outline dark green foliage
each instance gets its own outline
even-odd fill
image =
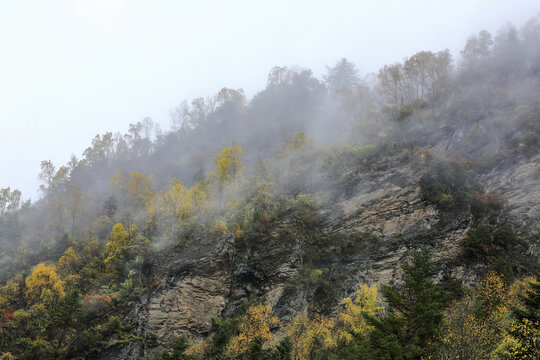
[[[540,331],[540,277],[537,276],[536,280],[529,283],[530,288],[526,291],[525,295],[520,295],[521,307],[514,308],[512,312],[519,325],[529,328],[535,329],[536,332]],[[538,344],[538,337],[530,336],[530,333],[519,331],[519,326],[515,330],[511,331],[511,334],[520,341],[523,346],[519,358],[528,359],[538,359],[540,356],[540,344]]]
[[[216,332],[212,337],[211,342],[212,346],[206,354],[209,359],[222,359],[224,355],[226,347],[231,338],[235,335],[237,330],[238,322],[236,318],[230,318],[223,320],[218,320],[216,321],[218,328]]]
[[[496,248],[493,243],[493,239],[489,227],[485,226],[482,226],[477,229],[469,233],[467,237],[463,240],[462,249],[464,259],[468,262],[482,261],[486,261],[488,256],[496,254]]]
[[[278,359],[281,360],[291,360],[292,358],[292,343],[289,337],[285,337],[276,347],[276,351],[279,355]]]
[[[195,360],[200,358],[195,355],[186,355],[185,352],[189,346],[188,342],[185,336],[180,336],[173,342],[171,348],[166,350],[161,350],[156,351],[150,355],[147,359],[150,360]]]
[[[204,181],[205,177],[205,172],[203,168],[200,168],[200,169],[196,171],[192,177],[192,184],[196,184],[202,181]]]
[[[248,351],[244,354],[233,360],[291,360],[292,345],[289,339],[290,338],[286,338],[277,345],[275,349],[263,349],[263,343],[260,338],[256,338],[250,345]]]
[[[440,210],[449,213],[456,213],[460,212],[467,215],[469,210],[478,223],[481,219],[489,218],[491,215],[499,213],[504,204],[504,200],[499,195],[492,193],[485,193],[481,184],[472,177],[472,172],[469,168],[471,164],[453,159],[445,159],[429,153],[426,160],[427,163],[425,172],[420,181],[420,185],[424,199],[435,204]]]
[[[483,193],[478,190],[473,190],[473,197],[470,205],[470,209],[473,216],[477,219],[489,218],[490,215],[500,213],[503,207],[505,202],[503,198],[497,194],[493,193]]]
[[[63,298],[47,313],[48,319],[47,323],[51,334],[51,338],[61,347],[66,337],[69,333],[71,329],[78,327],[80,319],[82,315],[82,311],[81,296],[79,290],[73,290]]]
[[[346,146],[334,151],[323,160],[323,168],[328,174],[330,178],[339,180],[346,195],[350,196],[356,187],[362,179],[362,175],[369,174],[376,174],[387,169],[402,159],[401,154],[405,145],[384,142],[377,145],[369,145],[356,147]]]
[[[353,334],[353,340],[339,346],[337,353],[339,359],[346,360],[361,360],[376,359],[375,351],[372,348],[370,344],[369,338],[364,336],[360,334]]]
[[[520,321],[526,319],[532,322],[533,324],[536,323],[537,329],[540,324],[540,277],[537,276],[536,281],[529,283],[530,289],[527,290],[525,294],[520,296],[522,307],[514,308],[513,311],[514,316]]]
[[[442,210],[446,211],[467,209],[471,204],[473,197],[473,186],[468,173],[464,167],[458,162],[453,160],[447,160],[431,155],[427,159],[428,163],[425,174],[421,177],[420,184],[424,199],[434,203]]]
[[[366,317],[368,321],[374,328],[370,334],[370,343],[376,359],[418,359],[431,353],[432,345],[438,338],[441,332],[443,317],[443,290],[429,279],[434,269],[430,259],[430,254],[426,247],[413,252],[411,263],[403,263],[402,267],[404,271],[403,283],[399,288],[387,286],[382,287],[382,293],[389,306],[389,313],[379,318],[371,316]]]
[[[299,272],[298,277],[292,278],[287,287],[287,291],[293,293],[299,289],[301,289],[308,294],[309,304],[308,310],[310,313],[329,314],[338,301],[335,295],[339,288],[341,279],[337,271],[332,268],[328,268],[316,269],[308,267],[303,267]]]
[[[17,359],[26,360],[42,359],[45,360],[55,360],[59,358],[60,352],[56,349],[49,343],[40,339],[36,339],[36,340],[24,337],[22,337],[17,341],[16,345],[19,350],[20,351],[12,352],[17,355]]]
[[[443,291],[443,298],[445,305],[449,305],[452,301],[461,299],[465,293],[463,287],[461,280],[459,280],[453,277],[442,278],[441,286]]]
[[[252,360],[267,359],[266,353],[267,353],[263,348],[263,342],[261,338],[257,336],[251,343],[246,353],[240,356],[238,356],[239,360]]]
[[[57,238],[52,249],[52,259],[56,260],[61,257],[67,248],[71,245],[72,241],[69,236],[68,234],[63,234],[63,235]]]
[[[514,275],[519,269],[514,270],[518,265],[527,267],[527,261],[524,259],[526,246],[526,242],[517,235],[509,224],[505,224],[498,226],[491,226],[483,225],[470,232],[464,240],[461,247],[463,259],[467,264],[482,263],[488,266],[499,273],[505,275],[505,281],[508,283],[512,281]]]
[[[43,310],[17,311],[9,315],[10,321],[6,323],[2,333],[0,344],[0,352],[10,352],[19,359],[56,359],[64,357],[77,351],[77,344],[68,338],[81,326],[80,320],[82,312],[81,298],[78,290],[73,290],[48,309]]]
[[[118,208],[118,204],[115,196],[113,195],[107,198],[104,202],[103,207],[103,211],[104,215],[111,217],[114,217]]]

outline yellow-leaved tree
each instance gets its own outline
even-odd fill
[[[220,185],[220,192],[224,186],[229,183],[236,179],[240,174],[242,166],[243,151],[241,147],[237,143],[233,141],[231,146],[225,148],[213,159],[213,163],[216,168],[216,176]]]
[[[304,131],[300,131],[295,134],[295,135],[293,139],[287,142],[286,146],[287,152],[288,154],[294,150],[297,150],[301,148],[306,144],[307,140],[306,136]]]
[[[125,175],[121,172],[120,171],[116,171],[116,172],[113,176],[110,181],[110,186],[116,190],[120,192],[120,195],[122,199],[126,200],[128,196],[127,187],[127,179]]]
[[[319,315],[315,315],[310,317],[301,314],[296,316],[292,322],[288,325],[287,333],[290,338],[293,345],[292,354],[292,359],[303,360],[307,360],[323,358],[331,352],[337,346],[339,341],[344,340],[345,333],[336,328],[335,319]]]
[[[163,201],[165,208],[166,213],[178,222],[185,220],[191,217],[192,213],[193,202],[191,198],[190,193],[186,191],[186,187],[180,183],[180,182],[177,178],[173,178],[173,180],[169,182],[169,189],[163,196]]]
[[[139,172],[132,172],[129,178],[118,170],[111,179],[110,184],[112,187],[119,191],[123,199],[129,203],[136,206],[144,206],[149,207],[154,196],[151,186],[152,182],[151,178]]]
[[[25,297],[26,288],[24,276],[20,274],[15,277],[9,280],[2,286],[0,286],[0,312],[2,312],[10,307],[14,307],[24,301]]]
[[[25,298],[29,305],[34,308],[40,308],[42,309],[56,302],[65,296],[64,287],[64,283],[60,278],[56,272],[56,269],[54,265],[48,265],[44,263],[41,263],[35,266],[31,274],[27,277],[25,282],[26,288]]]
[[[67,286],[71,286],[79,281],[80,277],[77,270],[82,261],[81,256],[73,247],[69,247],[59,259],[57,265],[58,270],[60,274],[66,283]]]
[[[175,233],[177,228],[195,219],[205,211],[209,198],[206,188],[206,183],[201,181],[192,187],[188,188],[182,184],[178,179],[174,178],[169,183],[169,187],[166,193],[161,192],[154,197],[148,209],[149,213],[158,224],[163,228],[164,234],[168,234]]]
[[[68,274],[76,270],[78,264],[81,260],[81,256],[75,251],[73,247],[69,247],[60,258],[58,262],[58,267],[64,274]]]
[[[376,285],[368,286],[366,284],[362,284],[356,289],[354,302],[349,296],[342,301],[343,310],[338,313],[338,319],[344,326],[347,331],[358,334],[367,335],[373,326],[368,325],[363,315],[364,314],[374,316],[383,312],[384,308],[377,296],[377,289]]]
[[[112,231],[110,235],[110,239],[105,245],[105,262],[106,264],[115,260],[120,255],[122,251],[130,246],[134,239],[137,231],[137,227],[133,224],[130,226],[129,231],[125,230],[124,226],[120,223],[114,224],[114,226]]]
[[[193,208],[197,214],[203,214],[207,208],[210,199],[210,195],[207,188],[207,182],[201,181],[195,185],[188,189],[187,193],[193,204]]]
[[[263,345],[267,346],[271,344],[273,339],[271,328],[279,325],[279,319],[273,315],[271,306],[259,304],[261,305],[251,306],[241,318],[238,326],[239,334],[232,338],[228,346],[228,352],[237,356],[246,352],[253,341],[258,338],[262,341]]]
[[[519,305],[519,296],[525,292],[528,279],[516,280],[508,289],[505,285],[503,276],[490,271],[480,283],[475,291],[467,295],[462,299],[454,303],[446,310],[445,323],[445,330],[439,349],[438,359],[475,359],[520,358],[519,356],[513,356],[519,351],[521,343],[511,335],[512,331],[527,331],[531,329],[517,329],[510,315],[513,308]]]

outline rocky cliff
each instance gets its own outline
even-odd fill
[[[420,184],[425,165],[426,148],[412,151],[401,149],[392,153],[384,167],[375,171],[354,171],[354,181],[346,192],[340,186],[325,189],[329,198],[311,223],[299,225],[292,216],[284,216],[262,240],[247,244],[230,233],[219,235],[209,232],[198,236],[184,243],[158,251],[152,261],[150,274],[161,279],[161,284],[144,296],[134,307],[129,317],[137,320],[136,341],[109,354],[111,358],[138,358],[158,343],[165,344],[181,333],[199,341],[213,332],[213,318],[231,315],[246,300],[253,296],[272,306],[276,314],[286,322],[296,313],[305,313],[314,310],[331,313],[339,307],[339,300],[350,295],[360,283],[393,284],[400,281],[401,272],[399,264],[411,250],[423,244],[431,247],[437,267],[436,281],[454,278],[471,285],[478,280],[477,266],[465,266],[459,260],[462,240],[479,222],[469,211],[449,212],[426,200]],[[486,191],[499,194],[504,200],[504,206],[489,222],[511,222],[518,233],[533,239],[527,250],[538,258],[538,238],[540,210],[540,192],[537,186],[540,175],[540,155],[524,156],[517,154],[510,160],[492,163],[476,176]],[[446,147],[437,143],[427,152]]]

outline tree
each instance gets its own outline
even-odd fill
[[[126,177],[124,173],[119,171],[116,171],[116,172],[113,176],[110,181],[110,186],[115,189],[119,191],[123,200],[127,200],[128,195],[127,190],[127,181]]]
[[[429,98],[434,99],[441,93],[448,80],[451,60],[450,52],[446,50],[437,53],[433,53],[429,51],[420,51],[409,58],[405,60],[403,67],[406,78],[407,77],[410,94],[413,100],[418,99],[423,102]]]
[[[83,194],[82,193],[77,186],[73,185],[68,186],[67,199],[67,207],[69,212],[71,216],[71,236],[74,236],[75,230],[76,219],[79,214],[80,210],[80,206]]]
[[[0,189],[0,223],[2,223],[6,215],[15,213],[20,209],[21,203],[21,193],[18,189],[11,190],[9,186],[8,188]]]
[[[288,84],[291,84],[294,77],[296,73],[293,69],[289,69],[289,68],[285,66],[281,67],[277,66],[270,70],[267,81],[267,88],[274,88],[281,87]]]
[[[45,161],[41,161],[40,168],[41,166],[41,171],[39,175],[39,179],[44,183],[40,185],[40,189],[45,195],[52,188],[52,184],[55,172],[55,167],[52,162],[53,161],[47,160],[43,160]]]
[[[461,52],[462,57],[464,61],[469,62],[475,62],[480,60],[485,59],[490,55],[491,47],[493,43],[492,35],[486,30],[481,30],[477,36],[473,36],[469,38],[464,48]]]
[[[209,114],[213,112],[215,108],[215,103],[214,99],[205,99],[201,97],[193,100],[192,99],[191,106],[185,100],[171,113],[172,123],[172,127],[177,130],[182,129],[186,130],[195,128],[204,125],[205,121]]]
[[[54,304],[65,296],[64,287],[64,283],[56,273],[56,269],[54,265],[46,265],[45,263],[41,263],[35,266],[31,274],[27,277],[25,282],[26,286],[26,290],[25,297],[28,304],[35,308],[43,309],[47,306]]]
[[[309,317],[305,315],[297,315],[291,323],[289,324],[287,334],[290,338],[293,344],[292,354],[294,359],[302,360],[323,359],[333,350],[336,348],[341,337],[345,335],[336,328],[336,322],[331,318],[320,315]]]
[[[222,107],[228,103],[233,104],[236,106],[240,107],[244,106],[247,100],[246,99],[243,89],[238,89],[236,90],[224,87],[220,90],[216,96],[215,100],[217,107]]]
[[[117,171],[110,181],[110,185],[115,189],[119,190],[124,200],[136,206],[149,206],[154,196],[154,194],[151,188],[152,179],[139,172],[132,172],[129,177],[119,171]]]
[[[378,71],[378,78],[383,92],[387,98],[387,101],[394,106],[402,107],[411,100],[408,96],[405,79],[403,72],[403,66],[398,63],[391,65],[386,65]]]
[[[358,72],[354,64],[348,61],[344,57],[339,61],[338,61],[334,67],[326,66],[327,74],[323,77],[331,94],[336,94],[334,93],[352,92],[359,83]]]
[[[286,153],[289,154],[294,150],[296,150],[300,149],[305,146],[308,139],[307,139],[304,131],[300,131],[295,134],[294,138],[286,143]]]
[[[525,294],[519,296],[521,302],[522,307],[517,307],[513,309],[514,316],[520,321],[527,319],[533,323],[540,323],[540,277],[537,277],[536,281],[531,281],[529,284],[530,289],[527,289]]]
[[[180,222],[190,217],[192,213],[192,209],[193,203],[189,192],[187,192],[185,186],[181,184],[178,179],[174,178],[169,184],[169,190],[163,196],[163,201],[165,208],[166,213],[173,218],[176,222]]]
[[[429,279],[434,269],[430,259],[430,252],[424,247],[417,251],[413,251],[410,263],[405,262],[401,264],[404,271],[403,284],[398,287],[382,286],[382,293],[389,306],[389,313],[380,318],[370,315],[366,315],[369,324],[374,327],[370,334],[370,343],[379,359],[418,359],[429,354],[435,341],[439,338],[443,319],[443,291]]]
[[[512,327],[510,332],[512,336],[518,340],[517,345],[512,352],[513,357],[521,359],[538,359],[540,356],[540,277],[533,281],[529,282],[529,287],[524,294],[520,294],[519,297],[521,303],[521,307],[515,307],[512,311],[517,321]]]
[[[105,263],[107,263],[116,260],[123,250],[127,248],[132,242],[137,231],[137,227],[133,225],[129,228],[129,232],[125,230],[124,226],[120,223],[114,224],[114,226],[112,231],[110,235],[110,239],[105,245]]]
[[[49,329],[50,337],[56,340],[57,347],[65,352],[72,349],[67,349],[68,345],[64,343],[69,334],[74,332],[77,324],[82,314],[82,309],[81,296],[79,290],[73,290],[62,298],[49,310],[47,315],[48,319],[47,325]]]
[[[347,330],[355,334],[367,335],[371,329],[371,327],[366,321],[364,314],[371,316],[375,316],[381,314],[385,309],[380,305],[380,301],[377,296],[377,288],[375,285],[369,286],[362,284],[356,289],[354,302],[349,296],[342,301],[343,310],[338,313],[338,318],[344,325]]]
[[[382,89],[390,106],[395,107],[400,110],[413,106],[415,102],[422,102],[429,100],[437,99],[443,93],[446,88],[450,74],[452,60],[449,50],[446,50],[435,53],[428,51],[422,51],[417,53],[410,57],[405,59],[403,63],[398,63],[391,65],[386,65],[379,70],[378,77]]]
[[[491,359],[495,344],[501,341],[501,337],[494,335],[499,333],[500,327],[491,328],[486,321],[476,316],[475,312],[477,305],[474,296],[468,295],[459,301],[452,304],[446,311],[445,324],[445,332],[440,341],[438,359]]]
[[[239,175],[242,167],[242,162],[243,152],[241,147],[237,143],[233,141],[231,146],[225,148],[213,158],[213,163],[216,168],[216,176],[218,180],[220,188],[220,194],[222,191],[224,186],[236,179]]]
[[[15,277],[9,280],[2,286],[0,286],[0,313],[10,307],[20,308],[24,305],[26,289],[25,279],[23,275],[21,273]]]
[[[446,310],[444,324],[445,331],[438,346],[438,359],[480,359],[509,358],[528,358],[516,356],[521,353],[526,353],[528,349],[534,349],[530,346],[534,341],[534,330],[526,324],[513,323],[510,314],[512,308],[518,305],[520,296],[525,290],[527,283],[526,279],[514,281],[509,287],[505,286],[504,277],[494,272],[490,271],[475,288],[459,301],[455,302]]]
[[[110,195],[104,202],[103,207],[103,211],[104,215],[111,217],[113,217],[115,214],[118,208],[118,207],[115,195]]]
[[[153,193],[151,189],[151,178],[147,177],[143,174],[139,172],[132,172],[131,175],[130,181],[127,185],[127,192],[135,202],[139,205],[145,205],[149,203],[153,197]]]
[[[162,351],[158,351],[152,354],[149,358],[151,360],[188,360],[192,359],[194,360],[199,358],[192,355],[187,355],[186,351],[189,347],[188,341],[185,336],[181,336],[176,338],[172,345],[170,349]]]
[[[60,258],[57,266],[61,274],[65,277],[75,274],[81,262],[81,256],[72,248],[74,247],[69,247]],[[69,278],[65,280],[69,283]]]
[[[86,149],[83,153],[84,158],[90,166],[97,166],[109,163],[112,159],[114,152],[114,142],[113,135],[110,131],[102,135],[96,135],[92,140],[91,146]]]
[[[240,319],[238,325],[239,334],[233,337],[230,342],[228,348],[228,352],[235,355],[244,354],[250,347],[255,340],[260,341],[262,345],[268,345],[272,343],[273,336],[270,329],[279,325],[279,319],[272,314],[272,309],[270,306],[259,304],[261,305],[251,306]]]

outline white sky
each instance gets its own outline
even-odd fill
[[[21,189],[25,198],[37,199],[39,165],[41,160],[50,159],[58,166],[66,163],[73,152],[78,158],[96,133],[126,131],[129,124],[149,116],[167,128],[170,122],[169,111],[184,99],[213,95],[222,87],[243,88],[249,97],[265,87],[268,71],[275,65],[298,65],[312,69],[318,77],[325,72],[325,65],[332,65],[342,56],[356,63],[362,74],[376,71],[382,65],[397,61],[418,51],[450,49],[456,57],[469,35],[483,29],[495,32],[508,21],[520,26],[529,18],[540,12],[540,1],[536,0],[370,1],[293,1],[173,0],[169,1],[91,0],[0,0],[0,188],[9,186]]]

